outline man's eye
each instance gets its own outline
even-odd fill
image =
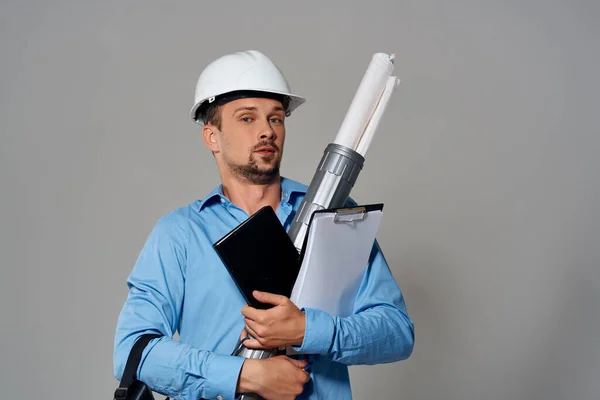
[[[278,118],[273,118],[272,117],[271,122],[276,123],[282,123],[282,119]]]
[[[252,120],[252,118],[250,117],[243,117],[241,120],[244,122],[251,122]]]

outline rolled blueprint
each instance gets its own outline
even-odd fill
[[[355,150],[361,155],[365,157],[376,131],[382,116],[393,93],[400,82],[399,78],[392,76],[388,78],[386,85],[374,112],[370,119],[366,128],[361,137]]]
[[[348,111],[341,125],[334,142],[351,149],[356,150],[357,145],[375,110],[386,85],[394,69],[393,63],[394,55],[388,55],[384,53],[375,53],[361,81],[357,91],[351,103]]]
[[[302,248],[312,213],[316,210],[344,206],[364,164],[366,153],[375,133],[382,115],[399,81],[395,76],[391,76],[394,69],[393,61],[396,56],[383,53],[376,53],[373,57],[357,91],[335,140],[327,146],[311,182],[306,195],[300,205],[288,233],[299,252]]]

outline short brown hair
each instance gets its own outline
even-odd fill
[[[212,124],[218,127],[217,129],[221,130],[222,119],[221,116],[221,107],[216,104],[209,104],[206,108],[202,114],[204,118],[205,124]]]

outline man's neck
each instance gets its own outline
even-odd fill
[[[270,184],[261,185],[257,184],[251,184],[234,177],[229,177],[226,179],[222,179],[223,193],[231,202],[245,211],[250,216],[264,206],[269,205],[276,211],[281,200],[281,178],[279,177]]]

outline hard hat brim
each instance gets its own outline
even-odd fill
[[[247,90],[259,92],[264,92],[282,95],[287,96],[290,100],[287,110],[287,113],[291,113],[301,105],[307,101],[304,97],[292,94],[287,92],[279,91],[268,89],[254,88],[256,89],[244,89]],[[199,108],[201,106],[207,101],[216,96],[208,96],[203,99],[195,104],[191,109],[189,115],[193,122],[199,125],[204,125],[204,121],[200,117],[196,119],[196,115]],[[261,97],[259,94],[257,97]],[[223,93],[218,94],[222,95]]]

